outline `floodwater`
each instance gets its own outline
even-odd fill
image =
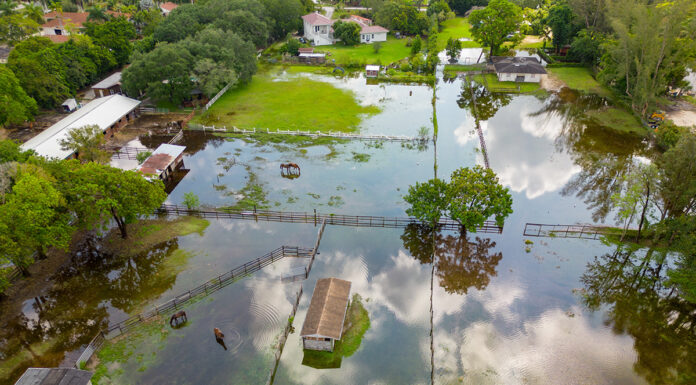
[[[499,95],[476,89],[478,118],[486,145],[489,164],[512,193],[514,213],[508,218],[502,235],[443,233],[433,234],[421,228],[394,229],[327,226],[309,279],[286,283],[280,278],[307,262],[289,257],[186,307],[190,322],[175,330],[162,323],[148,326],[130,336],[129,356],[107,364],[111,383],[265,383],[275,365],[275,342],[285,326],[300,285],[305,291],[274,378],[275,384],[452,383],[479,384],[547,384],[551,383],[648,384],[689,383],[695,374],[694,308],[662,286],[672,259],[654,250],[623,250],[600,241],[557,238],[528,238],[522,234],[526,222],[571,224],[615,221],[607,201],[630,162],[649,153],[641,138],[621,134],[583,119],[582,110],[601,107],[607,101],[566,91],[550,95]],[[468,91],[460,79],[436,84],[437,140],[421,146],[389,142],[379,143],[329,141],[319,144],[264,143],[187,131],[185,165],[190,170],[171,191],[169,203],[181,203],[186,192],[195,192],[205,204],[363,215],[405,216],[403,198],[410,184],[437,176],[446,178],[456,168],[484,163]],[[312,247],[318,229],[312,225],[214,219],[204,233],[180,237],[131,259],[105,255],[88,243],[39,298],[27,298],[19,314],[5,315],[0,340],[1,378],[8,383],[29,366],[69,365],[97,331],[283,245]],[[372,322],[358,350],[333,369],[317,369],[304,364],[299,335],[316,279],[333,276],[352,281],[352,292],[360,294]],[[383,111],[362,121],[362,133],[416,136],[426,126],[433,136],[432,87],[416,85],[367,85],[363,77],[339,79],[316,75],[307,75],[354,91],[362,103],[379,105]],[[281,178],[279,164],[289,161],[300,164],[300,178]],[[213,327],[220,328],[226,336],[226,349],[214,342]],[[158,138],[140,137],[140,144],[155,148]]]

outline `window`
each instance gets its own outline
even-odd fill
[[[329,338],[324,338],[324,341],[331,341],[331,339]]]
[[[374,39],[374,34],[373,35],[372,33],[371,38]]]
[[[318,33],[320,28],[319,26],[315,26],[314,29],[315,27],[315,32]]]

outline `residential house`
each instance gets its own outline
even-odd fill
[[[333,351],[336,341],[341,339],[350,295],[351,282],[336,278],[324,278],[318,280],[315,286],[310,303],[300,335],[303,340],[303,349],[327,351]]]
[[[88,103],[81,108],[67,116],[25,143],[20,146],[24,150],[33,150],[39,155],[51,159],[67,159],[75,156],[74,151],[62,149],[60,141],[68,137],[70,132],[75,129],[88,125],[98,125],[105,136],[112,136],[120,128],[131,122],[138,116],[137,109],[141,102],[121,95],[111,95],[106,97],[96,99]]]
[[[122,94],[121,83],[121,72],[115,72],[106,78],[91,87],[94,92],[95,97],[97,98],[115,94]]]
[[[93,373],[83,370],[65,367],[63,368],[28,368],[23,374],[15,383],[15,385],[91,385],[91,380]]]
[[[316,46],[325,45],[330,45],[335,44],[338,39],[334,38],[332,25],[337,21],[332,20],[316,12],[302,16],[304,27],[304,36]],[[380,26],[373,25],[372,20],[356,15],[351,15],[350,18],[343,20],[344,21],[357,23],[361,27],[360,38],[360,43],[369,43],[381,41],[386,41],[389,30]]]
[[[156,177],[164,181],[170,177],[174,171],[183,165],[183,153],[185,149],[185,146],[174,145],[170,144],[161,144],[143,163],[139,170],[144,175],[149,178],[153,178]]]
[[[60,12],[52,11],[44,15],[45,23],[41,25],[42,30],[40,35],[44,36],[59,35],[70,35],[69,27],[71,27],[75,33],[79,33],[83,26],[88,20],[89,14],[88,12]],[[106,11],[106,13],[113,17],[118,17],[123,16],[128,18],[131,15],[113,11]],[[63,40],[51,40],[57,43],[61,43],[67,41],[67,39]]]
[[[164,17],[165,16],[166,16],[171,12],[178,7],[178,4],[171,2],[166,2],[159,5],[160,9]]]
[[[493,56],[491,59],[491,64],[497,75],[499,81],[530,82],[534,82],[539,83],[547,73],[544,67],[538,59],[533,57],[507,57]]]

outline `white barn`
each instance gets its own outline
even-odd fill
[[[538,59],[533,57],[506,57],[494,56],[491,60],[499,81],[526,82],[534,82],[539,83],[547,73],[544,67]]]
[[[61,149],[60,140],[67,138],[72,130],[89,125],[98,125],[103,131],[104,135],[111,137],[116,130],[132,121],[137,117],[136,110],[141,102],[121,95],[116,94],[93,100],[53,125],[25,143],[20,146],[24,150],[33,150],[39,155],[47,158],[66,159],[76,155],[71,151]]]

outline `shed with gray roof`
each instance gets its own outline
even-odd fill
[[[539,83],[547,73],[544,67],[538,59],[533,57],[506,57],[494,56],[491,60],[499,81],[531,82],[535,82]]]
[[[350,295],[351,282],[336,278],[324,278],[317,281],[302,329],[301,334],[304,349],[329,351],[333,351],[336,340],[340,340],[342,336],[345,317]]]

